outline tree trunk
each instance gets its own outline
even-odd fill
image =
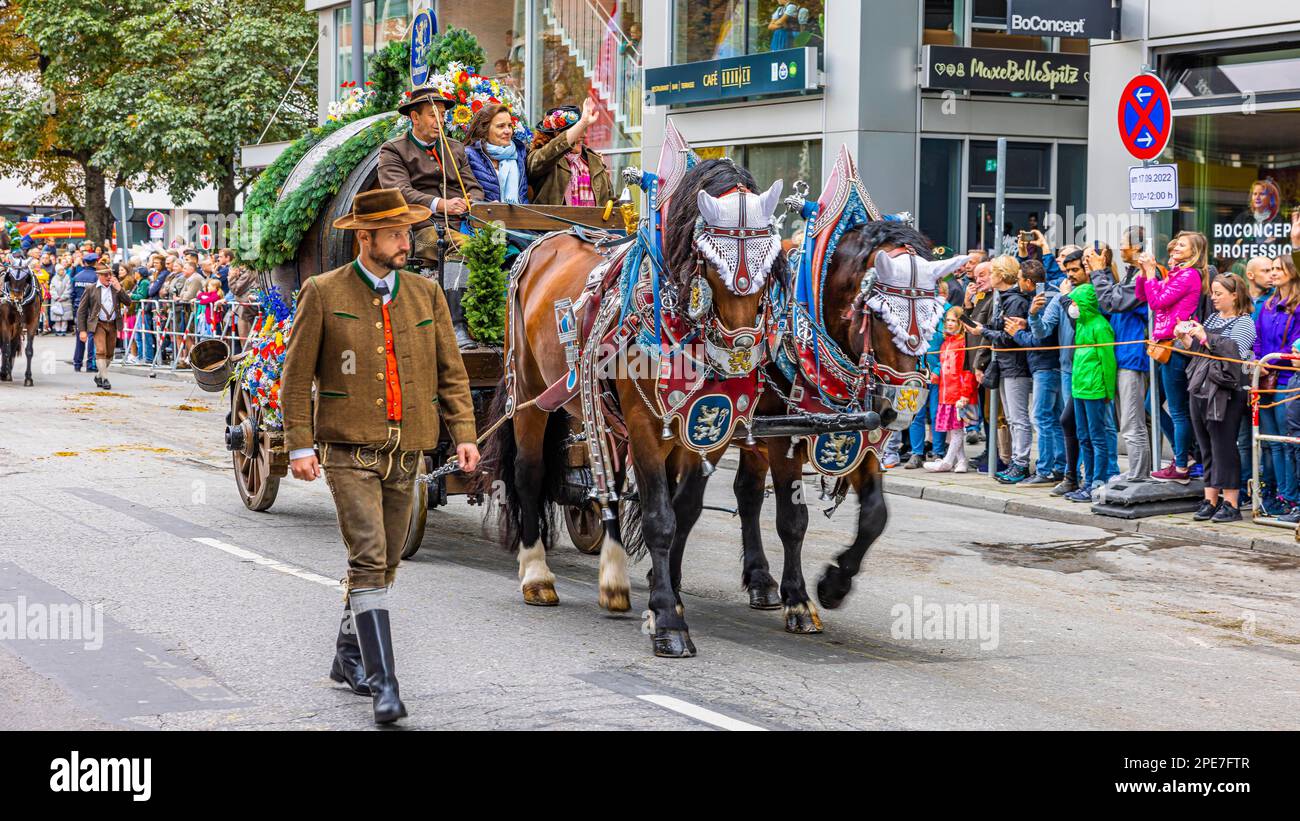
[[[225,166],[224,173],[218,183],[218,211],[224,218],[236,214],[236,201],[238,190],[234,162]]]
[[[83,163],[85,182],[85,191],[83,208],[87,238],[97,244],[104,243],[106,247],[111,234],[112,219],[107,204],[105,189],[105,173],[100,169]]]

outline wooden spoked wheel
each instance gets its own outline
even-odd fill
[[[583,554],[592,555],[600,553],[604,539],[604,531],[599,504],[594,500],[581,507],[564,505],[564,518],[568,534],[577,549]]]
[[[232,403],[231,428],[240,430],[242,441],[239,448],[231,451],[237,487],[244,505],[251,511],[261,512],[270,509],[274,503],[279,489],[280,477],[277,473],[269,435],[260,428],[259,411],[245,390],[233,391]]]

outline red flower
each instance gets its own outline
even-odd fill
[[[461,71],[457,77],[457,83],[465,83],[468,79],[468,75],[466,71]]]
[[[490,97],[489,99],[492,104],[499,104],[500,100],[495,97]]]
[[[458,94],[459,102],[464,104],[467,100],[466,92],[462,90]]]
[[[483,104],[481,100],[474,100],[471,106],[471,110],[476,113],[481,109]]]
[[[366,81],[364,84],[364,85],[369,86],[373,84],[371,81]]]

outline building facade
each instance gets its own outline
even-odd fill
[[[957,248],[994,246],[1002,236],[993,219],[996,138],[1009,138],[1006,220],[1021,228],[1030,223],[1031,214],[1043,225],[1051,215],[1086,211],[1088,102],[1086,81],[1058,86],[1048,83],[949,82],[949,76],[927,68],[923,60],[966,63],[986,49],[1006,50],[1024,64],[1063,63],[1086,69],[1088,40],[1007,34],[1007,0],[803,0],[794,4],[771,0],[671,0],[646,6],[644,54],[648,78],[655,68],[768,53],[781,48],[816,47],[821,71],[819,88],[791,93],[676,105],[646,106],[644,156],[656,158],[668,118],[704,156],[730,156],[751,169],[763,186],[780,176],[789,186],[804,179],[816,195],[841,145],[847,145],[857,160],[859,172],[881,210],[914,212],[920,228],[939,244]]]
[[[351,2],[336,0],[306,0],[306,9],[318,13],[319,110],[323,121],[330,102],[338,99],[343,83],[351,82],[353,47],[363,48],[366,61],[390,42],[407,39],[414,14],[428,6],[436,15],[441,32],[454,27],[473,32],[486,54],[486,65],[478,67],[481,72],[521,91],[531,125],[536,123],[551,106],[580,105],[588,95],[597,102],[602,119],[587,132],[587,143],[604,154],[613,172],[640,162],[642,100],[641,83],[642,0],[435,0],[426,3],[409,0],[364,0],[361,25],[353,25]]]
[[[1241,265],[1251,256],[1277,256],[1291,251],[1289,240],[1291,215],[1300,204],[1300,29],[1300,9],[1293,0],[1258,0],[1226,4],[1217,0],[1124,0],[1121,39],[1093,45],[1093,84],[1108,90],[1104,99],[1094,99],[1089,119],[1089,203],[1100,216],[1129,213],[1128,168],[1139,164],[1124,147],[1117,126],[1118,98],[1130,78],[1146,69],[1157,72],[1170,92],[1173,135],[1159,161],[1178,167],[1179,207],[1147,216],[1159,242],[1182,230],[1197,230],[1208,236],[1215,264],[1222,271]]]

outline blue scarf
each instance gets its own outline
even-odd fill
[[[517,151],[514,142],[502,146],[496,145],[484,140],[482,144],[485,151],[490,158],[497,161],[497,173],[501,191],[501,198],[504,203],[520,203],[519,193],[520,173],[517,160]]]

